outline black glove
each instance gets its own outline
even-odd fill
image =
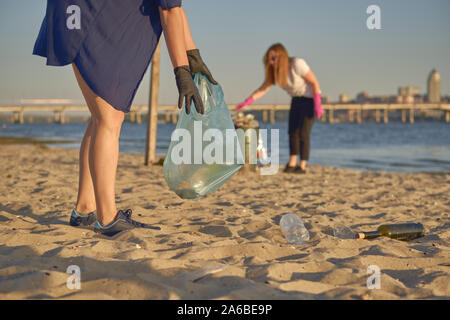
[[[192,50],[187,51],[187,55],[189,62],[192,77],[194,77],[195,73],[199,73],[205,75],[210,82],[215,85],[219,84],[214,80],[209,70],[203,61],[200,55],[200,53],[198,49],[194,49]]]
[[[178,87],[179,95],[178,108],[181,109],[183,104],[183,100],[185,97],[186,107],[186,113],[190,115],[190,110],[191,100],[194,100],[195,106],[198,113],[204,114],[204,106],[197,88],[195,85],[191,75],[191,72],[188,66],[180,66],[176,68],[175,67],[174,71],[176,79],[177,89]]]

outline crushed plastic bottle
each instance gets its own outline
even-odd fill
[[[293,244],[302,244],[306,242],[310,239],[309,233],[299,216],[295,214],[287,214],[282,217],[280,221],[280,225],[282,232],[286,239],[288,243]]]
[[[226,269],[227,267],[226,265],[218,263],[214,263],[212,264],[208,264],[199,269],[192,271],[188,272],[183,275],[185,279],[186,279],[193,282],[197,282],[215,273],[217,273]]]
[[[356,233],[350,228],[341,223],[336,223],[334,226],[333,233],[335,237],[342,239],[355,239]]]

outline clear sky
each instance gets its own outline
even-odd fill
[[[419,87],[422,93],[426,93],[426,80],[431,69],[436,68],[441,76],[441,91],[443,95],[450,94],[450,0],[308,0],[183,0],[195,41],[214,76],[222,84],[227,104],[239,103],[263,82],[262,57],[269,46],[278,41],[285,45],[290,55],[304,58],[318,78],[324,95],[335,101],[340,93],[346,93],[353,97],[363,89],[374,95],[396,94],[398,86],[413,85]],[[0,0],[0,7],[0,105],[15,104],[21,99],[73,99],[76,103],[85,104],[70,66],[60,67],[45,67],[45,59],[30,55],[45,12],[46,0]],[[178,98],[172,69],[165,46],[163,46],[161,71],[160,104],[175,104]],[[368,5],[377,4],[381,9],[381,30],[369,30],[366,25]],[[289,97],[283,90],[274,87],[259,103],[289,103]],[[149,77],[147,73],[135,99],[134,104],[146,104],[148,100]]]

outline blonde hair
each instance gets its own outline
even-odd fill
[[[286,87],[287,84],[288,74],[290,66],[290,62],[287,50],[285,48],[281,43],[276,43],[270,47],[267,51],[264,56],[263,61],[265,68],[265,85],[273,85],[278,84],[282,88]],[[272,50],[275,52],[278,58],[277,64],[275,65],[270,63],[270,59],[269,54]]]

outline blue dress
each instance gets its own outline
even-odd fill
[[[81,74],[91,90],[115,108],[126,113],[130,111],[131,105],[139,86],[152,58],[162,32],[162,29],[158,7],[165,9],[181,6],[183,0],[47,0],[47,7],[46,14],[34,47],[33,54],[47,58],[47,65],[56,66],[62,66],[75,63]]]

